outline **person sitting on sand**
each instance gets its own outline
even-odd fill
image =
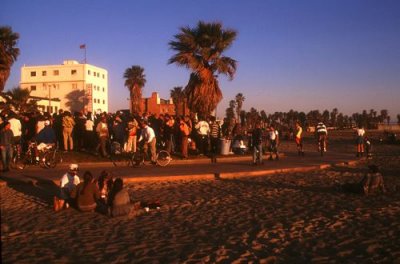
[[[383,176],[380,172],[379,167],[376,165],[369,165],[368,167],[370,171],[370,172],[366,173],[363,178],[359,182],[355,183],[346,183],[341,186],[339,188],[345,192],[368,195],[373,194],[380,192],[381,193],[385,193],[386,189],[384,185]]]
[[[141,207],[140,202],[132,204],[130,198],[129,194],[127,189],[123,187],[123,181],[121,178],[117,178],[114,182],[113,187],[110,193],[108,202],[110,210],[109,211],[110,216],[114,217],[127,215],[131,215],[139,212]]]
[[[107,204],[108,197],[111,190],[112,190],[113,182],[114,181],[112,176],[110,172],[105,170],[103,170],[100,175],[97,181],[97,185],[100,192],[100,200],[105,204]]]
[[[84,180],[84,182],[83,183],[79,183],[76,188],[72,191],[71,196],[72,198],[76,199],[77,208],[81,211],[84,212],[92,212],[96,209],[97,203],[96,203],[100,198],[100,193],[98,188],[94,181],[93,176],[90,171],[86,171],[83,176]]]
[[[77,175],[78,171],[78,165],[76,164],[70,164],[69,169],[69,171],[62,176],[60,184],[60,197],[59,199],[56,195],[54,198],[54,210],[57,211],[64,208],[64,205],[67,209],[69,206],[73,201],[73,199],[71,199],[71,194],[72,192],[80,182],[79,176]]]

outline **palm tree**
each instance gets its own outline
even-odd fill
[[[191,70],[190,78],[185,90],[189,106],[192,112],[197,112],[202,118],[208,115],[215,109],[217,105],[222,99],[222,95],[217,78],[219,74],[228,75],[231,81],[236,71],[236,61],[229,57],[223,55],[224,51],[230,47],[237,35],[236,31],[229,29],[222,29],[222,23],[207,23],[200,21],[195,28],[183,27],[180,29],[180,33],[174,36],[175,40],[169,42],[170,48],[176,52],[168,61],[169,64],[175,63],[179,66],[183,66]]]
[[[185,95],[183,89],[184,88],[180,86],[178,87],[174,87],[174,88],[170,90],[170,96],[172,99],[175,106],[175,111],[177,116],[180,116],[186,114],[184,113],[185,103]]]
[[[14,87],[14,88],[7,92],[6,94],[8,95],[7,100],[7,104],[13,107],[16,112],[32,112],[37,110],[37,105],[35,100],[29,100],[30,98],[30,90],[28,89],[23,89],[19,87]]]
[[[11,67],[18,57],[20,52],[19,48],[15,47],[19,38],[19,34],[12,31],[11,27],[0,27],[0,92],[4,91],[5,84],[10,74]]]
[[[145,76],[143,68],[137,65],[135,65],[128,68],[126,69],[124,74],[125,82],[125,86],[129,89],[130,93],[130,98],[131,112],[137,114],[141,114],[142,108],[141,110],[142,89],[144,86],[146,82]]]

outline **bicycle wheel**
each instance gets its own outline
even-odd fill
[[[26,166],[26,159],[25,159],[18,155],[20,154],[15,154],[12,158],[10,165],[12,169],[19,169],[21,170],[25,168]]]
[[[157,165],[162,166],[162,167],[166,166],[170,163],[171,159],[169,152],[164,150],[162,150],[157,154],[156,161]]]
[[[137,167],[143,164],[144,164],[144,154],[140,152],[142,151],[138,151],[132,155],[131,158],[130,164],[134,167]]]
[[[60,153],[56,151],[52,151],[45,153],[45,154],[42,160],[43,160],[43,164],[45,168],[54,168],[56,167],[58,163],[62,162],[62,158]]]

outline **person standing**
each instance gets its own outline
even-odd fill
[[[64,116],[62,120],[63,132],[64,145],[64,149],[67,153],[68,150],[72,151],[74,149],[72,133],[73,129],[75,125],[75,122],[70,113],[71,112],[65,111],[64,114]]]
[[[296,122],[295,127],[296,128],[295,133],[295,140],[297,147],[298,152],[298,156],[304,156],[303,145],[303,141],[302,134],[303,130],[299,122]]]
[[[99,139],[99,142],[97,146],[96,151],[97,153],[100,149],[103,157],[108,157],[107,150],[106,150],[108,138],[109,138],[109,130],[108,128],[106,116],[102,116],[101,119],[101,121],[97,124],[96,129],[97,134]]]
[[[94,129],[94,123],[92,119],[92,113],[90,112],[88,112],[86,117],[85,126],[85,145],[84,145],[86,150],[91,152],[92,150],[93,152],[94,144],[94,136],[95,138]]]
[[[317,125],[316,129],[318,144],[319,151],[321,151],[321,148],[323,148],[323,151],[326,152],[327,150],[326,144],[328,132],[326,127],[324,123],[323,122],[319,122]],[[322,141],[323,142],[323,146],[320,146],[320,142]]]
[[[276,131],[273,125],[270,125],[269,133],[270,147],[270,156],[269,160],[273,161],[273,152],[275,155],[275,160],[279,160],[278,148],[279,144],[279,134],[277,130]]]
[[[183,118],[178,118],[179,123],[179,127],[181,134],[181,149],[182,159],[187,159],[188,157],[188,140],[190,132],[189,127]]]
[[[135,153],[137,149],[137,141],[138,123],[133,115],[132,117],[131,115],[130,122],[129,120],[127,130],[128,137],[126,151]]]
[[[219,141],[221,134],[221,130],[219,125],[216,121],[216,120],[215,116],[211,116],[210,119],[210,145],[211,149],[212,161],[214,163],[216,163],[216,157],[218,153],[218,147]]]
[[[200,120],[195,126],[195,128],[198,134],[199,140],[199,144],[198,144],[200,155],[207,155],[208,153],[208,138],[210,131],[209,125],[207,121],[203,120]]]
[[[362,125],[360,124],[356,130],[356,145],[357,157],[362,157],[364,153],[364,141],[365,131]]]
[[[262,165],[263,163],[263,158],[262,160],[263,154],[263,147],[262,149],[263,141],[263,131],[262,131],[260,123],[257,123],[256,126],[252,132],[251,138],[252,136],[253,150],[253,165],[257,165],[257,163]]]
[[[7,172],[9,171],[9,167],[13,154],[13,145],[12,147],[14,137],[13,133],[11,129],[11,124],[7,121],[3,123],[3,127],[0,132],[0,145],[2,162],[3,168],[3,172]]]

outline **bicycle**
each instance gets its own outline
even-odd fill
[[[144,154],[143,146],[141,144],[137,146],[137,151],[133,153],[122,153],[120,154],[126,164],[126,166],[138,167],[145,164],[146,156],[145,152]],[[156,156],[155,164],[162,167],[168,166],[172,159],[170,154],[168,151],[164,150],[158,150]],[[111,154],[110,158],[112,162],[115,167],[117,166],[116,160]]]
[[[62,158],[60,153],[58,150],[58,146],[49,146],[42,151],[39,151],[37,156],[37,142],[31,142],[28,147],[28,150],[22,156],[20,151],[18,151],[18,147],[13,147],[16,151],[12,159],[11,164],[11,168],[16,169],[23,169],[29,165],[39,165],[43,168],[55,168],[58,163],[62,162]]]

